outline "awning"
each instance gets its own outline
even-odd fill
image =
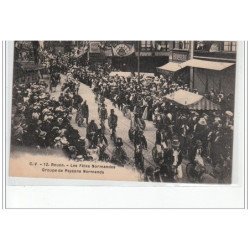
[[[206,69],[220,71],[225,69],[235,64],[233,63],[219,62],[203,60],[195,59],[191,59],[181,64],[182,67],[190,67]]]
[[[193,110],[220,110],[220,106],[217,104],[216,104],[204,97],[201,100],[196,103],[195,103],[188,105],[188,109]]]
[[[182,63],[178,63],[170,62],[160,67],[157,67],[157,71],[161,73],[171,72],[175,72],[183,68]]]
[[[166,95],[165,97],[169,100],[185,108],[192,110],[220,110],[220,106],[219,105],[212,102],[203,96],[187,91],[181,89],[173,93]]]
[[[181,90],[179,90],[167,95],[166,96],[167,99],[178,103],[179,104],[186,106],[197,102],[203,98],[203,96],[201,95],[196,94],[191,92],[180,89]]]

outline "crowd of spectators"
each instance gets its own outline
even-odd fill
[[[208,159],[214,167],[222,165],[225,160],[232,161],[233,129],[233,108],[234,98],[232,94],[225,96],[222,91],[218,92],[212,89],[205,96],[212,101],[220,105],[220,110],[204,110],[200,111],[183,109],[166,99],[166,95],[181,89],[198,94],[196,89],[192,90],[181,79],[170,76],[142,76],[138,77],[133,73],[127,77],[121,74],[109,75],[114,69],[107,63],[100,65],[84,65],[79,67],[75,62],[73,54],[60,54],[56,56],[51,53],[44,53],[41,62],[47,65],[46,69],[53,79],[55,73],[70,73],[74,79],[90,86],[95,94],[111,100],[116,108],[121,109],[129,118],[131,113],[138,114],[142,120],[153,121],[157,129],[155,144],[178,138],[182,152],[187,156],[190,162],[194,161],[196,149],[202,147],[202,155]],[[14,83],[13,94],[12,135],[12,143],[21,145],[50,148],[57,147],[61,148],[72,158],[88,158],[85,145],[87,140],[80,137],[78,130],[73,128],[70,122],[72,115],[72,108],[76,105],[75,100],[80,98],[75,88],[75,84],[63,91],[58,101],[50,95],[52,90],[43,80],[31,83]],[[53,83],[61,80],[56,78]]]
[[[233,94],[225,96],[222,91],[217,92],[212,89],[206,94],[206,98],[219,105],[219,110],[192,110],[184,109],[172,102],[166,99],[166,95],[181,89],[199,94],[196,89],[192,90],[178,78],[159,76],[145,76],[141,75],[140,79],[132,74],[129,76],[122,76],[123,73],[110,76],[112,68],[99,66],[95,70],[91,70],[87,67],[80,70],[75,70],[76,77],[84,75],[87,79],[93,91],[97,95],[101,95],[111,100],[115,106],[123,111],[129,117],[129,113],[139,114],[142,119],[154,122],[157,129],[156,136],[156,144],[178,137],[182,151],[186,155],[190,162],[194,162],[197,148],[202,147],[202,156],[206,158],[214,167],[223,165],[225,160],[231,162],[232,158],[233,130],[233,109],[234,99]]]

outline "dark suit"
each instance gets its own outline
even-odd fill
[[[174,158],[173,154],[174,150],[172,149],[170,149],[165,152],[164,153],[164,163],[168,166],[172,166],[174,162]],[[177,165],[178,167],[181,163],[183,158],[182,155],[182,154],[180,150],[178,157]]]

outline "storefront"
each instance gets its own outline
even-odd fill
[[[182,64],[183,67],[188,67],[193,69],[193,80],[192,84],[193,89],[197,89],[199,93],[203,94],[208,92],[212,89],[217,92],[221,91],[226,95],[234,93],[235,83],[235,63],[222,62],[203,60],[196,59],[192,59]]]
[[[165,76],[166,77],[171,76],[175,81],[179,80],[184,84],[189,84],[190,80],[190,73],[188,68],[187,67],[183,67],[182,63],[172,62],[170,62],[160,67],[157,67],[157,72],[160,74]]]
[[[126,71],[133,72],[137,71],[138,64],[137,57],[134,56],[136,55],[130,55],[132,56],[122,57],[117,57],[113,56],[111,59],[112,63],[112,67],[118,70],[126,72]]]
[[[138,61],[140,66],[140,71],[143,72],[156,73],[156,67],[166,64],[169,60],[169,51],[156,51],[152,48],[150,46],[146,52],[144,46],[141,52],[138,46],[138,42],[115,42],[105,47],[102,46],[100,42],[90,42],[90,46],[89,57],[90,61],[110,62],[113,68],[117,70],[133,72],[138,72]]]
[[[141,52],[140,55],[140,71],[145,72],[157,73],[156,72],[156,68],[159,67],[164,64],[168,63],[169,59],[166,53],[165,52],[165,56],[163,55],[155,55],[155,53],[147,54],[149,52]]]
[[[197,89],[199,93],[203,94],[208,92],[212,89],[217,92],[221,91],[226,95],[234,93],[235,83],[235,64],[233,63],[212,61],[195,59],[191,59],[185,62],[170,62],[162,66],[157,68],[158,73],[163,74],[167,76],[171,75],[175,79],[180,78],[184,83],[189,84],[190,82],[190,89]],[[193,77],[191,81],[190,75],[190,71],[192,71]]]

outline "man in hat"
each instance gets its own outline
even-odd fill
[[[89,114],[89,109],[88,105],[86,101],[85,100],[81,106],[81,110],[83,118],[87,119],[86,120],[86,124],[88,124]]]
[[[82,155],[84,159],[87,159],[86,143],[86,141],[84,137],[80,137],[77,141],[75,145],[76,147],[77,153],[78,155]]]
[[[64,96],[63,92],[61,92],[59,98],[58,99],[59,103],[61,103],[62,104],[64,100]]]
[[[68,124],[67,129],[65,132],[65,135],[70,144],[72,144],[72,145],[79,140],[80,136],[78,130],[73,128],[70,124],[69,126]]]
[[[47,137],[47,133],[44,131],[40,131],[38,135],[37,142],[37,148],[45,148],[49,146],[48,143]]]
[[[200,140],[203,144],[203,146],[205,146],[207,141],[208,129],[207,122],[204,117],[200,118],[198,122],[194,127],[194,136],[196,140]]]
[[[183,160],[182,153],[180,147],[180,143],[177,137],[174,137],[172,141],[172,148],[170,148],[164,152],[164,162],[162,166],[161,173],[161,174],[166,175],[172,181],[176,180],[175,179],[175,176],[181,172],[182,171],[181,168],[182,158]],[[182,175],[182,174],[183,173],[179,174]]]
[[[123,166],[127,163],[129,159],[125,151],[122,146],[123,146],[123,142],[122,138],[118,137],[116,141],[116,142],[115,148],[112,153],[111,162],[113,162],[113,163],[118,165]]]
[[[189,155],[189,160],[193,167],[194,165],[195,167],[195,158],[197,155],[201,155],[199,156],[204,157],[204,149],[201,141],[199,140],[197,140],[194,146],[190,148],[189,153],[188,151]]]
[[[89,140],[90,144],[97,144],[97,139],[98,127],[94,120],[91,120],[87,127],[86,134],[87,139]]]
[[[115,114],[114,109],[111,109],[110,112],[110,116],[108,118],[108,123],[109,127],[111,130],[111,138],[115,138],[116,129],[118,121],[118,116]]]
[[[16,144],[17,145],[22,145],[23,143],[23,137],[24,133],[25,133],[21,123],[20,121],[17,121],[13,128],[11,135],[12,133],[12,143]]]
[[[220,162],[220,161],[223,156],[225,152],[225,137],[223,137],[223,135],[222,128],[219,128],[215,133],[213,141],[211,141],[211,158],[213,167],[215,167],[218,162]]]
[[[73,93],[73,107],[74,109],[78,109],[81,105],[81,104],[83,101],[83,99],[79,94]]]
[[[82,162],[84,159],[83,155],[77,155],[75,160],[78,162]]]
[[[98,145],[92,144],[91,144],[87,150],[87,155],[89,160],[90,159],[94,161],[98,161],[99,160],[100,152],[100,148],[96,146]]]
[[[58,138],[58,136],[60,140],[60,132],[59,128],[54,126],[49,132],[48,130],[48,139],[49,145],[53,145],[55,138]]]
[[[76,159],[77,155],[77,151],[75,146],[71,145],[67,146],[67,154],[70,160],[71,159]]]
[[[231,126],[229,125],[233,125],[233,113],[230,111],[226,111],[225,114],[224,122],[226,127]]]
[[[141,170],[143,173],[144,171],[144,166],[143,153],[143,149],[147,150],[147,142],[142,130],[136,130],[134,136],[134,152],[135,166]]]
[[[59,136],[55,138],[52,144],[52,147],[55,148],[62,149],[63,148],[63,144],[61,140],[61,136],[60,138]]]
[[[63,103],[63,105],[67,108],[68,108],[72,107],[73,101],[68,92],[66,92],[64,96]]]
[[[101,107],[99,111],[99,117],[102,124],[104,124],[106,119],[107,119],[108,115],[107,110],[104,103],[103,104],[102,102]]]
[[[136,146],[140,145],[145,149],[147,150],[147,142],[142,130],[137,130],[135,131],[134,140],[134,146],[136,149]]]

